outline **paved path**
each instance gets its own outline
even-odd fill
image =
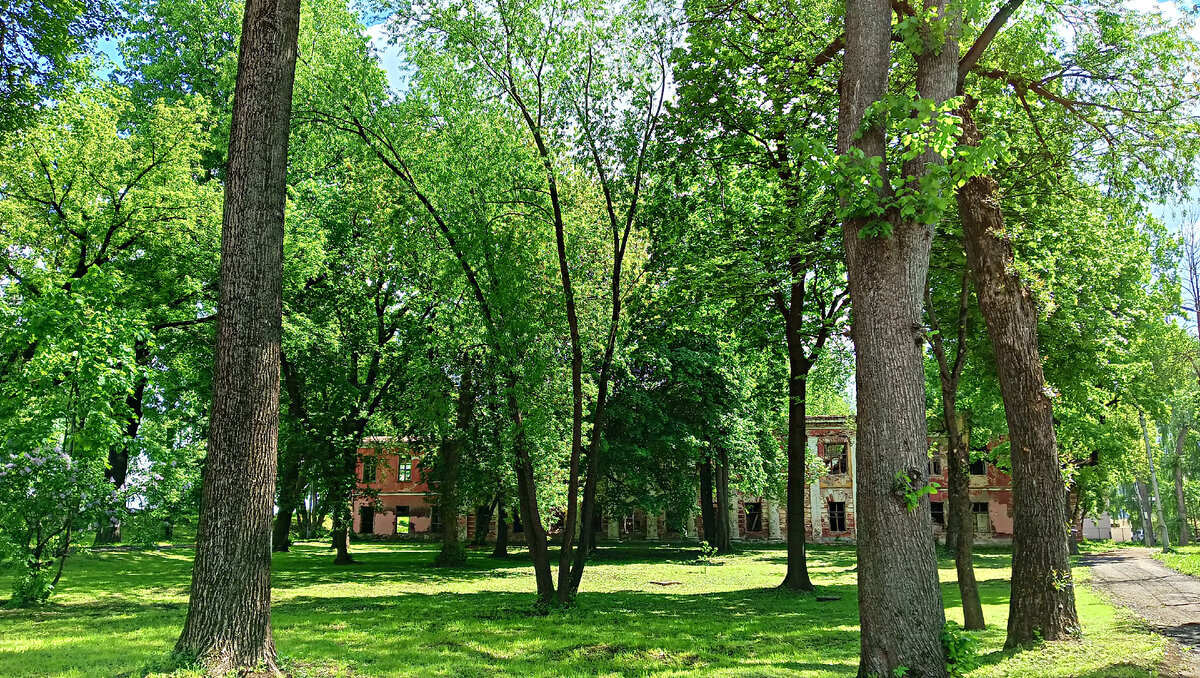
[[[1171,654],[1179,657],[1179,666],[1175,667],[1178,676],[1200,678],[1200,580],[1170,569],[1151,557],[1157,549],[1143,548],[1126,548],[1083,558],[1083,562],[1091,567],[1093,587],[1108,595],[1114,602],[1131,609],[1161,633],[1176,640],[1181,647],[1181,652]]]

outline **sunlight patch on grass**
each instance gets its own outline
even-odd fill
[[[830,602],[779,590],[787,557],[782,548],[757,548],[717,559],[719,565],[692,565],[696,548],[646,545],[603,547],[588,567],[575,607],[543,617],[532,613],[532,569],[521,551],[505,562],[473,550],[464,569],[431,568],[436,549],[430,545],[372,543],[353,546],[356,565],[338,568],[325,544],[303,543],[275,558],[273,619],[277,646],[287,669],[298,678],[439,676],[647,676],[658,678],[725,676],[800,676],[808,678],[847,678],[856,674],[858,645],[855,551],[845,546],[816,546],[810,552],[810,571],[820,594],[840,597]],[[172,668],[167,657],[185,618],[191,551],[97,553],[70,560],[59,592],[48,607],[31,611],[0,610],[0,675],[80,678],[101,675],[196,678],[197,672]],[[1002,650],[1007,609],[1009,555],[1004,550],[980,549],[976,566],[989,629],[979,635],[984,661],[973,678],[1012,676],[1149,676],[1167,644],[1083,587],[1078,593],[1085,634],[1080,642],[1052,643],[1013,653]],[[948,619],[962,621],[952,563],[943,559],[940,572]],[[659,586],[653,581],[679,581],[679,585]]]

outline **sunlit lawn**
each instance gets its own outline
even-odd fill
[[[1169,567],[1189,575],[1200,576],[1200,545],[1190,545],[1182,547],[1174,547],[1170,553],[1157,553],[1153,556]]]
[[[472,552],[469,568],[441,571],[430,566],[435,550],[431,545],[401,544],[355,545],[358,565],[336,568],[325,545],[305,544],[275,558],[274,624],[277,647],[289,670],[300,676],[763,676],[854,676],[858,641],[854,551],[849,547],[814,547],[810,568],[821,594],[842,597],[831,603],[775,590],[784,573],[784,551],[774,548],[747,549],[718,566],[691,566],[695,548],[604,547],[585,575],[585,584],[574,609],[542,617],[531,614],[533,575],[521,550],[506,562]],[[58,593],[48,607],[34,611],[0,610],[0,676],[134,676],[170,673],[169,652],[184,619],[191,553],[185,550],[80,555],[69,562]],[[980,553],[976,564],[990,629],[980,634],[982,664],[971,676],[1153,676],[1166,642],[1081,587],[1078,598],[1085,631],[1082,641],[1048,644],[1018,652],[1003,651],[1009,555],[996,551]],[[952,564],[944,558],[941,573],[949,618],[960,620]],[[665,580],[683,582],[669,588],[650,583]],[[8,592],[8,579],[0,574],[0,592]],[[171,675],[196,675],[183,669]]]

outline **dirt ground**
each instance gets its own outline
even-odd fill
[[[1082,561],[1091,567],[1092,587],[1110,597],[1113,602],[1128,608],[1135,614],[1144,619],[1159,632],[1175,640],[1178,646],[1169,653],[1163,667],[1168,673],[1179,678],[1200,678],[1200,579],[1171,570],[1151,557],[1156,549],[1144,548],[1128,548],[1086,557]]]

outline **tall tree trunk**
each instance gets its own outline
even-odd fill
[[[518,504],[526,542],[535,573],[538,601],[538,607],[546,611],[555,599],[554,580],[548,548],[546,531],[542,524],[538,504],[534,472],[523,428],[523,417],[511,383],[508,398],[510,412],[514,419],[516,434],[514,438],[515,467],[518,489]]]
[[[458,529],[459,509],[458,477],[462,446],[469,433],[474,410],[473,367],[470,360],[465,360],[462,372],[459,394],[455,439],[448,440],[441,446],[442,456],[438,487],[440,514],[442,522],[442,548],[434,564],[441,567],[458,567],[466,564],[466,554],[460,542]]]
[[[347,445],[338,452],[337,458],[341,463],[340,475],[334,478],[328,491],[329,509],[333,517],[332,528],[332,545],[336,550],[334,565],[347,565],[356,563],[349,551],[349,534],[352,530],[354,521],[353,508],[354,491],[358,481],[356,472],[358,463],[357,445]]]
[[[718,450],[716,469],[716,513],[714,517],[715,533],[715,542],[714,546],[719,553],[732,553],[732,537],[728,518],[730,507],[728,453],[723,447]]]
[[[1038,312],[1033,295],[1014,270],[1011,246],[1006,238],[997,182],[991,176],[976,176],[959,189],[957,198],[964,231],[967,257],[992,346],[1007,421],[1011,451],[1014,520],[1012,586],[1006,648],[1020,646],[1036,639],[1059,640],[1077,633],[1079,626],[1071,580],[1065,492],[1053,421],[1052,404],[1047,393],[1038,346]],[[964,143],[977,147],[981,136],[971,115],[971,102],[960,108]]]
[[[126,405],[130,413],[126,425],[125,434],[120,445],[109,449],[108,462],[104,471],[105,478],[113,485],[114,490],[119,491],[126,483],[130,453],[130,449],[137,437],[143,417],[143,402],[147,379],[143,376],[137,380],[134,390],[127,395]],[[96,534],[94,543],[98,545],[119,543],[121,539],[121,524],[118,517],[117,522],[102,523]],[[144,341],[137,341],[135,347],[136,362],[140,369],[149,356],[149,349]]]
[[[1184,489],[1183,456],[1189,429],[1188,425],[1184,424],[1177,437],[1176,442],[1174,472],[1174,481],[1179,529],[1178,541],[1180,546],[1187,546],[1190,542],[1190,533],[1187,518],[1187,510]]]
[[[348,550],[348,541],[349,533],[353,523],[353,517],[348,506],[335,508],[334,513],[331,533],[332,545],[336,552],[334,565],[347,565],[355,562]]]
[[[788,468],[787,479],[787,572],[782,583],[783,588],[802,591],[813,591],[813,586],[807,569],[805,524],[804,520],[806,476],[806,382],[809,363],[789,341],[789,360],[790,364],[787,445]]]
[[[714,490],[712,464],[711,458],[706,458],[699,466],[699,474],[701,517],[702,526],[705,540],[711,547],[716,548],[717,538],[717,530],[714,509]],[[789,512],[789,530],[791,525]]]
[[[495,511],[496,503],[494,500],[491,504],[481,504],[476,506],[474,517],[474,532],[471,543],[472,546],[482,546],[486,543],[491,521]]]
[[[915,510],[907,510],[907,495],[921,489],[927,481],[928,437],[925,414],[923,309],[932,238],[931,227],[901,219],[893,206],[880,217],[859,212],[843,221],[843,234],[853,315],[852,332],[855,347],[858,402],[857,478],[858,586],[861,625],[859,677],[895,675],[900,666],[910,675],[937,678],[948,676],[941,636],[945,623],[928,498],[922,495]],[[886,130],[880,118],[864,122],[866,109],[886,97],[891,56],[892,8],[889,0],[847,0],[845,19],[846,48],[839,93],[838,153],[858,150],[866,163],[886,157]],[[943,45],[932,44],[932,27],[923,21],[919,29],[926,48],[917,57],[916,87],[920,97],[939,103],[952,97],[957,83],[958,23],[948,2],[925,1],[924,10],[944,18]],[[916,184],[939,158],[929,150],[904,165],[904,178]],[[885,206],[892,201],[890,180],[882,176],[878,197]]]
[[[275,517],[272,538],[272,550],[276,552],[287,552],[291,546],[290,533],[296,508],[301,502],[305,484],[300,475],[300,467],[299,450],[297,449],[286,455],[282,471],[279,476],[279,497],[278,504],[279,510]]]
[[[507,520],[506,511],[503,499],[502,497],[498,505],[497,522],[497,534],[495,546],[491,556],[495,558],[508,558],[509,527]]]
[[[943,402],[950,447],[948,458],[949,481],[948,496],[951,507],[950,519],[955,522],[956,537],[953,552],[964,617],[964,628],[968,630],[982,630],[986,627],[977,583],[973,567],[974,528],[970,497],[970,466],[968,440],[961,426],[962,420],[956,413],[956,394],[943,391]]]
[[[231,124],[222,239],[221,279],[212,406],[189,608],[176,651],[199,658],[214,673],[263,666],[273,673],[278,671],[270,620],[271,523],[275,491],[279,413],[283,230],[286,199],[287,148],[299,22],[299,0],[248,0],[245,6]]]
[[[1165,519],[1165,513],[1161,498],[1158,480],[1154,462],[1153,449],[1149,435],[1144,413],[1139,411],[1139,420],[1143,432],[1151,482],[1152,499],[1157,509],[1160,533],[1160,545],[1164,553],[1170,548],[1169,537],[1169,528]]]
[[[945,338],[933,303],[932,292],[926,286],[926,308],[931,330],[930,342],[938,367],[944,425],[947,435],[948,447],[947,454],[949,487],[948,498],[947,544],[954,556],[964,618],[964,627],[969,630],[981,630],[986,627],[973,566],[973,529],[970,497],[969,452],[968,434],[964,425],[965,419],[957,410],[957,394],[967,354],[967,323],[970,306],[969,273],[963,268],[955,330],[956,343],[953,363],[948,358]],[[956,536],[950,540],[951,532]]]
[[[620,314],[619,279],[613,291],[614,299],[614,311],[610,326],[609,340],[601,369],[597,399],[595,406],[580,515],[581,524],[580,542],[577,546],[570,581],[570,595],[574,595],[578,590],[588,558],[595,544],[596,497],[599,480],[599,461],[603,428],[605,421],[609,378]],[[618,262],[617,267],[618,275],[620,266]],[[568,543],[564,540],[564,548]]]
[[[1139,480],[1134,483],[1141,514],[1141,519],[1143,534],[1143,542],[1145,547],[1152,547],[1154,544],[1154,531],[1153,522],[1151,517],[1152,509],[1150,502],[1146,484]]]
[[[1070,512],[1069,543],[1069,555],[1080,555],[1079,543],[1082,533],[1083,504],[1077,481],[1072,484],[1072,489],[1067,492],[1068,502],[1071,508]],[[1070,502],[1071,496],[1074,496],[1074,503]],[[1076,531],[1076,526],[1080,527]]]

